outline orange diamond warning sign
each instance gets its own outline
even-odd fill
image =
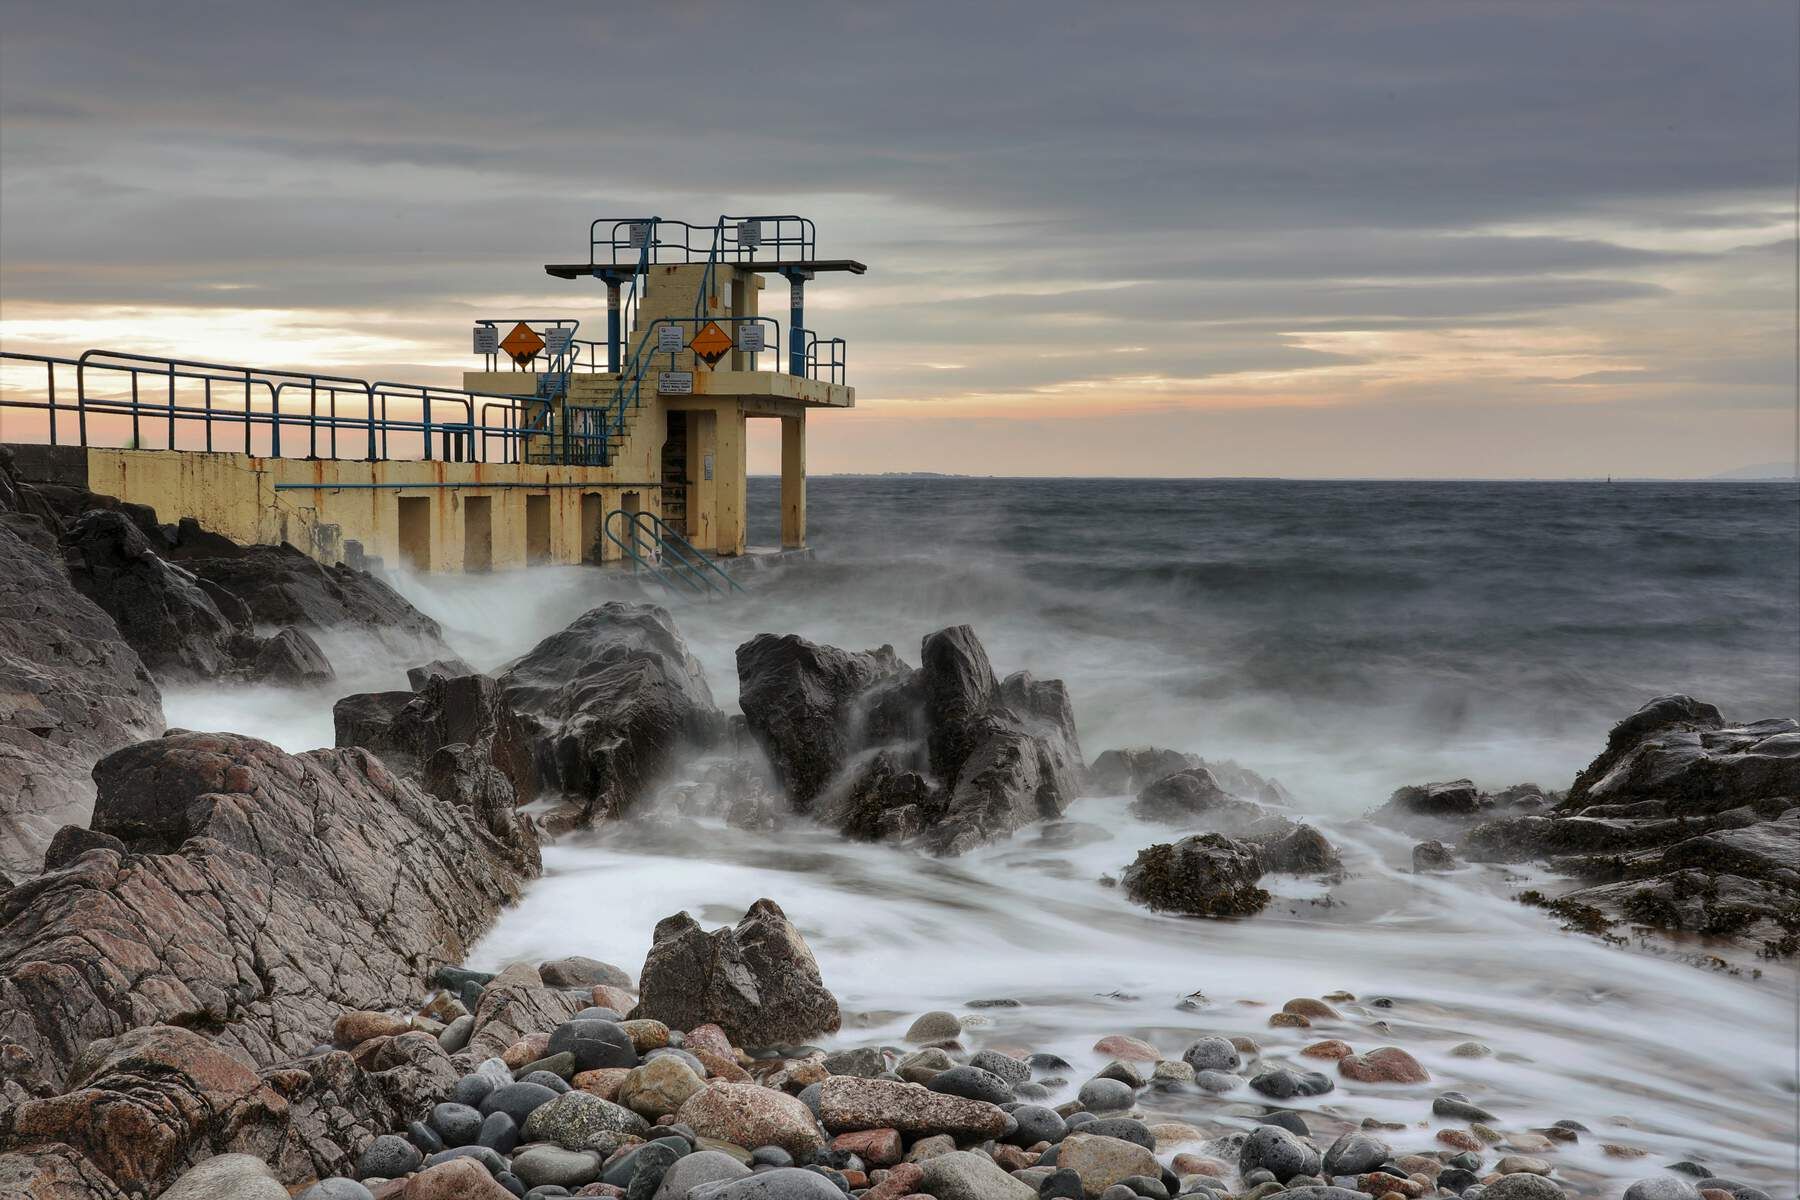
[[[519,322],[499,344],[517,364],[522,366],[528,363],[543,349],[545,344],[542,338],[525,322]]]
[[[715,322],[709,321],[697,332],[688,347],[710,367],[715,365],[733,348],[733,339]]]

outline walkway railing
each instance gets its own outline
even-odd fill
[[[667,592],[708,598],[725,597],[745,590],[732,576],[655,514],[618,509],[608,513],[602,524],[602,532],[638,570],[652,575]]]
[[[590,226],[590,264],[596,266],[625,266],[643,256],[647,264],[703,262],[714,255],[724,262],[754,262],[760,252],[770,252],[773,259],[808,260],[816,257],[816,226],[811,219],[791,214],[738,216],[724,215],[712,224],[702,226],[674,219],[654,217],[596,219]]]
[[[0,417],[0,436],[23,442],[21,431],[44,437],[50,444],[240,452],[255,456],[330,459],[520,462],[526,441],[552,431],[532,427],[532,398],[435,386],[243,366],[94,349],[75,358],[0,351]],[[602,419],[595,426],[554,431],[570,461],[604,464],[609,450]],[[43,423],[24,421],[24,414],[37,414]]]

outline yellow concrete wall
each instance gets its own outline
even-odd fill
[[[89,486],[96,491],[155,508],[164,522],[191,515],[206,527],[246,543],[290,542],[325,562],[341,561],[343,541],[352,539],[393,565],[400,563],[399,498],[424,498],[430,502],[430,570],[462,571],[466,544],[462,505],[468,496],[490,496],[493,570],[527,566],[526,497],[534,494],[548,497],[552,562],[581,563],[587,550],[581,527],[582,496],[600,493],[606,512],[616,508],[624,491],[638,491],[642,509],[661,510],[655,475],[612,468],[467,463],[273,459],[241,455],[161,451],[89,450]],[[276,485],[313,485],[300,490],[277,491]],[[618,550],[608,545],[606,558],[618,558]],[[402,486],[355,487],[373,483]]]

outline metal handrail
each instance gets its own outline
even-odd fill
[[[837,385],[843,385],[846,375],[847,344],[844,338],[820,338],[816,332],[808,329],[794,331],[801,336],[808,378],[821,381],[821,370],[826,374],[822,381]]]
[[[802,261],[816,257],[816,223],[796,214],[755,214],[739,216],[723,215],[707,226],[661,217],[597,218],[590,225],[590,266],[621,266],[619,251],[646,251],[648,264],[669,262],[694,263],[697,256],[730,255],[729,262],[754,263],[758,249],[795,250]],[[743,237],[752,222],[756,223],[754,240]],[[605,238],[601,236],[601,226],[607,226]]]
[[[0,351],[0,361],[43,365],[46,374],[43,400],[22,399],[0,394],[0,409],[47,412],[49,444],[61,444],[61,417],[73,411],[77,425],[76,445],[89,446],[88,414],[129,417],[134,447],[142,443],[145,418],[166,423],[170,450],[183,423],[201,424],[206,451],[215,448],[214,424],[244,427],[243,453],[256,454],[255,428],[269,429],[269,457],[282,457],[281,430],[298,427],[307,431],[307,458],[338,457],[339,430],[356,431],[366,436],[366,458],[372,461],[392,458],[391,434],[419,435],[419,458],[433,459],[433,434],[443,437],[445,454],[458,457],[465,447],[471,461],[521,461],[523,441],[537,432],[529,426],[528,398],[468,390],[232,365],[93,349],[76,358]],[[564,437],[580,462],[607,459],[605,436],[583,430]],[[129,379],[130,397],[90,394],[90,377],[97,372],[108,380]],[[57,368],[72,369],[76,375],[74,399],[58,398]],[[177,381],[202,384],[202,404],[182,403]],[[220,387],[243,390],[241,407],[221,407]],[[391,416],[389,401],[419,405],[418,418]],[[345,395],[359,399],[362,415],[345,415],[339,407]],[[295,392],[306,394],[304,410],[284,409],[284,401]],[[152,378],[158,397],[147,397],[141,381]],[[500,459],[491,458],[493,440],[499,440]],[[266,397],[267,409],[258,411],[257,397]]]
[[[705,595],[704,591],[695,581],[684,576],[673,575],[658,562],[646,560],[639,550],[639,534],[641,530],[637,522],[632,519],[634,515],[620,508],[607,514],[602,523],[602,534],[625,553],[638,569],[648,572],[670,593],[676,592],[674,582],[678,582],[694,595]],[[613,532],[612,525],[615,517],[624,517],[630,530],[630,542],[626,541]],[[654,541],[649,548],[655,550]]]
[[[765,351],[772,350],[780,362],[781,329],[779,321],[772,317],[759,315],[726,317],[661,317],[653,319],[642,331],[629,362],[620,370],[614,389],[615,430],[622,435],[625,411],[641,405],[641,390],[644,379],[657,354],[664,352],[652,346],[656,331],[663,326],[701,325],[710,322],[732,325],[750,323],[765,324],[773,330],[773,337],[765,340]],[[671,369],[678,351],[669,350]]]
[[[633,524],[640,524],[646,519],[654,525],[649,534],[658,543],[676,553],[678,559],[698,574],[699,578],[715,592],[719,589],[707,578],[706,571],[710,571],[724,581],[727,591],[744,592],[744,588],[728,573],[680,534],[676,532],[657,514],[646,510],[633,515]]]

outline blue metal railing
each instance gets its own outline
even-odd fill
[[[723,261],[752,263],[760,250],[773,250],[778,258],[812,259],[816,257],[816,225],[811,219],[792,214],[764,214],[741,216],[724,215],[706,226],[673,219],[654,217],[595,219],[590,226],[590,266],[625,266],[642,255],[646,264],[691,263],[716,255]]]
[[[822,339],[813,330],[801,329],[792,332],[793,336],[800,338],[804,351],[807,377],[837,385],[844,384],[846,372],[847,343],[842,337]]]
[[[232,365],[94,349],[75,358],[0,351],[0,364],[43,367],[43,389],[35,393],[9,385],[0,391],[0,411],[43,413],[49,444],[65,444],[65,426],[73,421],[76,446],[103,445],[90,417],[119,430],[117,441],[133,448],[216,450],[223,447],[218,431],[242,428],[242,453],[267,457],[401,459],[501,462],[523,462],[523,444],[541,431],[530,427],[529,398],[433,386]],[[605,434],[588,428],[564,429],[563,446],[580,463],[606,462]],[[164,430],[162,447],[145,446],[147,431]],[[362,453],[341,453],[344,436]],[[184,432],[192,445],[178,446]]]
[[[726,317],[702,317],[687,318],[657,317],[646,326],[638,340],[629,363],[621,371],[616,382],[613,403],[615,431],[622,434],[626,412],[640,407],[642,385],[658,354],[667,352],[672,370],[679,350],[657,348],[658,331],[663,328],[699,327],[709,322],[732,327],[734,344],[737,340],[736,326],[755,323],[766,327],[773,332],[765,335],[764,349],[775,353],[779,361],[781,331],[779,321],[766,316]],[[683,350],[691,337],[682,338]]]
[[[652,575],[665,590],[674,594],[687,594],[704,598],[725,597],[745,590],[732,576],[655,514],[618,509],[608,513],[602,524],[602,532],[633,564],[635,569]]]

